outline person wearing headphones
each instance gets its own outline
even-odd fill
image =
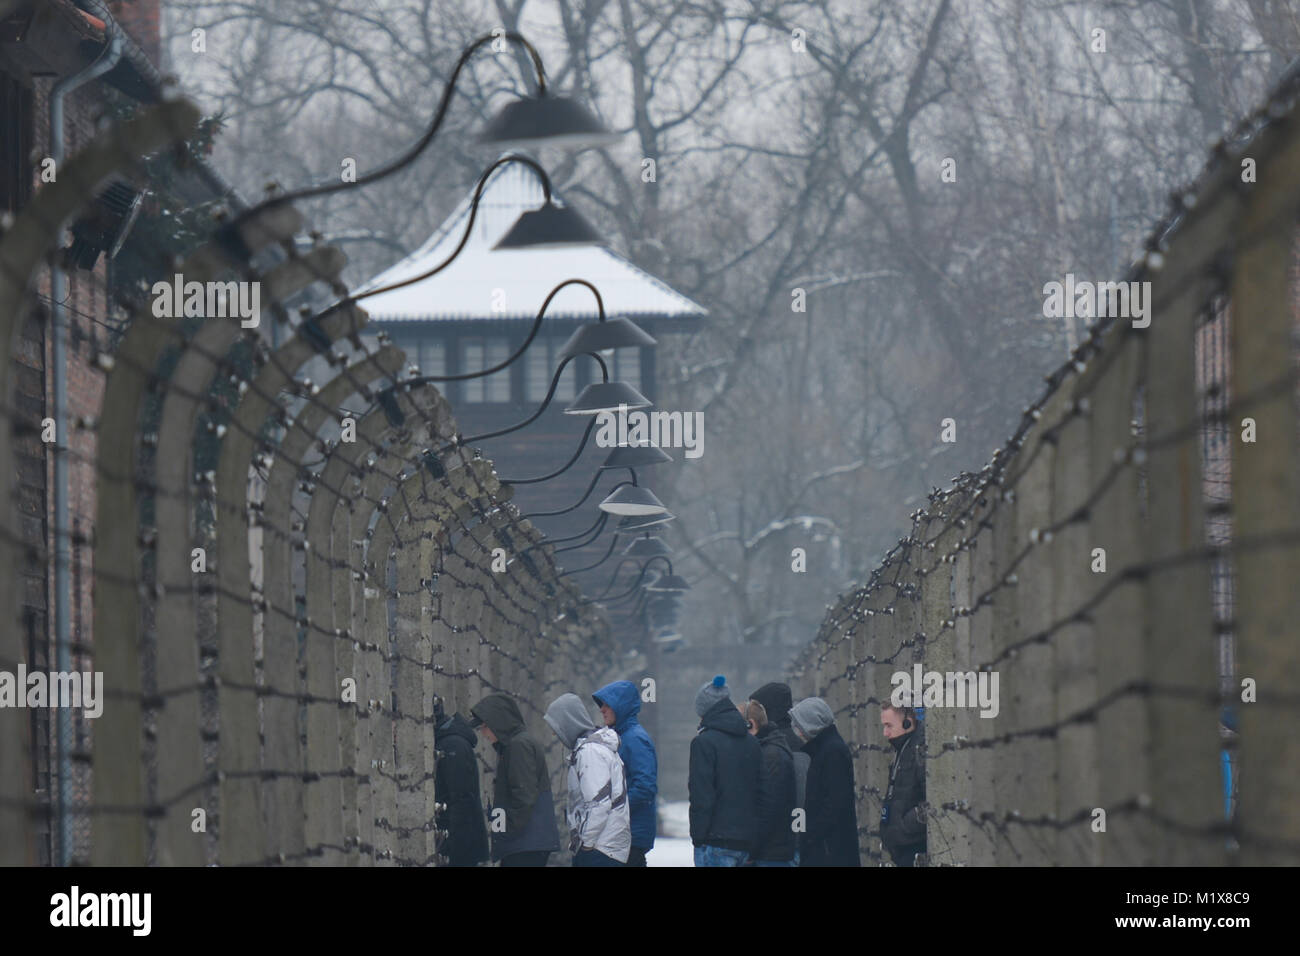
[[[882,804],[880,832],[882,842],[897,867],[911,867],[915,865],[917,855],[926,853],[926,823],[921,808],[926,799],[924,766],[922,756],[924,737],[915,710],[909,706],[897,707],[887,702],[881,708],[882,733],[889,741],[895,752],[889,775],[889,784]]]

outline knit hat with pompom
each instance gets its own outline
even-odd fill
[[[702,718],[708,710],[720,701],[730,700],[729,689],[726,685],[724,675],[717,675],[712,680],[701,687],[695,698],[695,708],[698,716]]]

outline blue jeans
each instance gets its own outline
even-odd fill
[[[748,856],[748,851],[733,850],[704,845],[694,847],[694,866],[699,867],[739,867],[746,863]]]
[[[598,850],[593,849],[589,850],[579,850],[573,857],[573,867],[620,867],[625,865]]]
[[[789,861],[761,861],[763,860],[754,861],[753,865],[757,867],[794,867],[798,866],[797,858]]]

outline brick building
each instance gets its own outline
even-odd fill
[[[71,158],[90,141],[101,124],[126,109],[159,101],[160,0],[122,0],[105,5],[94,0],[18,0],[0,14],[0,146],[4,156],[0,206],[5,219],[21,210],[42,183],[42,172],[52,151],[50,96],[59,80],[75,76],[106,54],[113,25],[121,29],[121,56],[109,71],[67,94],[64,103],[64,153]],[[96,510],[95,433],[75,426],[80,419],[98,419],[105,381],[95,356],[114,347],[126,314],[116,301],[113,250],[92,248],[80,261],[67,263],[67,326],[66,375],[71,597],[68,611],[73,670],[93,668],[86,651],[93,643],[92,553]],[[22,584],[22,606],[13,613],[25,636],[25,663],[30,670],[56,670],[54,572],[54,445],[42,440],[41,423],[53,417],[53,348],[50,271],[45,268],[39,278],[18,346],[11,356],[16,457],[17,494],[23,534],[34,555]],[[62,848],[50,822],[57,816],[59,750],[54,709],[33,708],[31,714],[34,785],[38,800],[51,810],[38,824],[37,859],[42,863],[84,860],[89,838],[89,819],[76,809],[89,802],[90,723],[78,708],[69,708],[71,748],[63,757],[71,769],[66,808],[73,823],[67,846]],[[150,184],[121,182],[106,187],[100,197],[122,199],[135,210],[135,194],[143,196]],[[124,214],[118,222],[126,250],[147,241],[130,233],[132,217]],[[66,224],[75,238],[79,220]]]

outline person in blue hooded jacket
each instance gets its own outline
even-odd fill
[[[626,866],[646,866],[646,854],[653,848],[657,827],[656,806],[657,784],[657,757],[652,739],[638,721],[641,701],[637,687],[628,680],[611,682],[592,695],[602,714],[606,725],[612,727],[620,739],[619,753],[625,766],[631,821],[632,847]]]

